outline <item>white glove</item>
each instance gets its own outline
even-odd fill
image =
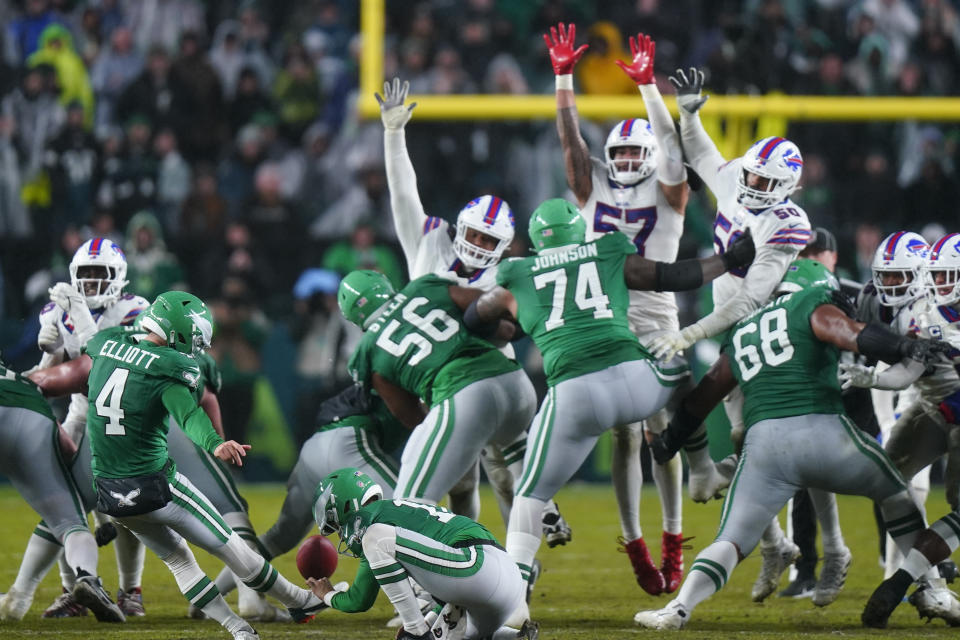
[[[878,382],[878,375],[875,368],[853,363],[840,363],[838,376],[842,389],[847,389],[851,387],[868,388],[875,386]]]
[[[648,346],[648,350],[660,361],[669,361],[679,352],[691,346],[697,341],[706,337],[705,331],[698,324],[693,324],[680,331],[668,331],[654,338]]]
[[[85,297],[69,283],[60,282],[49,289],[50,299],[66,312],[75,329],[75,333],[82,347],[97,331],[97,326],[87,306]]]
[[[404,105],[409,89],[409,81],[404,81],[401,86],[400,78],[395,78],[390,82],[384,82],[384,98],[375,92],[375,97],[380,105],[382,122],[386,130],[401,130],[410,119],[413,109],[417,103],[413,103],[405,107]]]
[[[53,353],[60,346],[61,342],[58,327],[56,323],[42,323],[38,334],[37,341],[38,347],[46,353]]]

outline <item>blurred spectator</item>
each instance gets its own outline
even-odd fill
[[[587,41],[589,48],[575,68],[575,75],[583,94],[635,94],[637,90],[634,82],[616,66],[615,60],[631,60],[630,52],[625,49],[623,35],[614,23],[606,21],[594,23],[589,29]]]
[[[125,140],[118,156],[111,162],[105,150],[104,159],[104,171],[97,195],[97,204],[113,212],[119,226],[124,229],[133,214],[144,209],[153,209],[157,201],[157,180],[158,164],[150,145],[152,130],[150,120],[142,114],[133,114],[126,123]]]
[[[192,188],[182,206],[177,227],[179,253],[185,257],[195,258],[205,245],[213,244],[222,235],[227,215],[227,202],[217,191],[216,172],[208,165],[199,165],[194,174]],[[187,271],[193,271],[191,264]]]
[[[398,290],[404,283],[403,271],[394,252],[386,245],[378,244],[375,230],[370,224],[359,224],[352,233],[349,241],[344,240],[336,243],[325,252],[322,266],[344,276],[354,270],[365,269],[377,271],[384,274]]]
[[[80,28],[73,31],[76,36],[76,50],[86,66],[90,67],[101,51],[103,41],[100,17],[99,11],[92,7],[82,8],[79,24]]]
[[[102,50],[93,65],[91,73],[91,83],[97,99],[97,114],[96,121],[99,128],[113,122],[115,105],[125,87],[138,77],[143,68],[143,59],[133,47],[132,31],[125,27],[117,27],[110,36],[110,46]]]
[[[96,4],[99,15],[100,26],[102,37],[107,40],[112,39],[113,32],[124,24],[126,19],[121,4],[122,0],[97,0]]]
[[[171,81],[189,96],[189,117],[181,120],[176,128],[185,156],[193,161],[200,160],[212,161],[217,157],[222,134],[227,133],[223,124],[223,106],[221,86],[216,73],[207,60],[201,47],[198,34],[189,31],[184,33],[180,43],[179,57],[170,69]]]
[[[97,187],[99,163],[99,146],[93,136],[84,126],[84,113],[81,103],[75,102],[68,105],[66,125],[57,137],[48,145],[44,158],[44,164],[51,181],[56,221],[53,228],[58,230],[67,225],[81,225],[88,222]]]
[[[147,211],[141,211],[132,217],[127,227],[126,241],[124,246],[128,265],[127,277],[130,283],[126,289],[149,300],[154,300],[156,296],[165,291],[185,288],[184,275],[176,257],[166,250],[161,227],[155,216]]]
[[[45,28],[41,35],[39,49],[28,57],[27,64],[31,67],[46,64],[51,65],[56,71],[57,82],[60,89],[59,102],[64,105],[77,101],[83,106],[85,126],[92,127],[94,103],[92,90],[86,67],[74,48],[73,39],[69,31],[60,24],[54,23]]]
[[[171,75],[171,68],[169,55],[163,48],[155,47],[148,52],[146,67],[140,75],[122,91],[116,106],[116,120],[123,123],[136,114],[143,115],[157,127],[170,126],[177,131],[181,130],[181,126],[190,116],[189,99],[183,86],[179,85]]]
[[[0,238],[14,238],[28,235],[30,231],[30,225],[26,210],[20,196],[21,183],[20,178],[20,169],[12,134],[14,119],[5,113],[0,113]]]
[[[283,295],[287,292],[280,290],[274,271],[276,260],[272,260],[261,248],[258,238],[253,236],[248,226],[242,222],[229,222],[225,227],[222,238],[217,242],[205,247],[200,257],[201,268],[191,274],[194,279],[192,284],[204,291],[204,295],[217,295],[222,281],[225,274],[242,278],[252,293],[259,300],[263,300],[272,295]]]
[[[216,71],[219,77],[225,99],[229,100],[233,98],[236,91],[239,76],[241,72],[247,65],[245,53],[241,50],[239,42],[239,24],[234,21],[226,21],[217,26],[210,52],[210,63]]]
[[[242,208],[250,198],[253,192],[254,175],[257,167],[263,158],[263,137],[259,127],[253,124],[247,124],[237,133],[236,142],[233,153],[220,165],[218,172],[219,191],[228,203],[228,210],[231,218],[239,218],[242,213]]]
[[[875,251],[884,235],[880,228],[870,222],[859,222],[856,227],[854,234],[855,246],[855,264],[851,271],[855,274],[853,279],[862,282],[870,282],[872,277],[871,265]]]
[[[850,63],[849,70],[851,79],[860,94],[865,95],[881,95],[887,93],[891,85],[888,61],[889,49],[889,43],[886,38],[878,33],[872,33],[861,40],[855,60]]]
[[[133,32],[137,47],[141,52],[160,47],[170,52],[176,49],[184,32],[190,31],[201,33],[206,31],[204,11],[200,2],[196,0],[127,0],[124,6],[128,23]]]
[[[882,149],[873,149],[863,158],[862,174],[846,189],[840,194],[843,199],[840,203],[842,214],[837,222],[837,229],[843,229],[842,235],[849,236],[852,225],[865,218],[876,221],[877,217],[866,212],[888,212],[887,224],[900,228],[900,222],[910,224],[906,219],[901,221],[897,212],[901,212],[901,198],[887,154]]]
[[[294,278],[300,267],[297,260],[303,236],[299,220],[290,206],[283,198],[281,192],[282,179],[278,165],[267,161],[257,169],[255,177],[255,193],[243,217],[260,246],[270,255],[287,257],[274,266],[281,281],[279,286],[285,288],[291,286]]]
[[[920,27],[920,22],[910,3],[905,0],[863,0],[855,10],[869,16],[874,20],[877,32],[882,35],[889,44],[888,56],[889,74],[894,77],[906,60],[912,42],[918,34]]]
[[[259,77],[253,68],[247,66],[240,70],[235,92],[230,101],[228,109],[231,134],[235,136],[241,127],[251,122],[255,114],[263,112],[274,112],[274,105],[270,97],[262,88]]]
[[[304,131],[319,114],[319,105],[321,97],[321,90],[316,73],[302,48],[294,45],[286,54],[283,69],[279,72],[273,88],[273,97],[277,105],[281,126],[281,133],[288,141],[299,141]]]
[[[304,171],[300,192],[295,196],[303,208],[305,219],[314,220],[332,200],[335,187],[328,178],[329,174],[336,171],[338,159],[327,154],[331,142],[329,129],[324,123],[316,123],[308,128],[303,137],[304,165]]]
[[[48,26],[57,22],[59,17],[50,8],[49,0],[27,0],[23,3],[24,9],[24,14],[10,22],[6,27],[5,40],[6,48],[5,57],[11,65],[18,66],[24,63],[28,57],[40,48],[41,35]]]
[[[391,238],[395,237],[395,233],[386,186],[386,181],[382,161],[365,163],[358,171],[359,181],[325,210],[317,219],[312,222],[309,230],[312,238],[322,240],[333,240],[347,236],[360,224],[369,224],[376,227],[381,234]]]
[[[157,133],[153,141],[153,151],[158,163],[157,174],[157,201],[156,210],[163,227],[169,233],[176,232],[179,211],[190,190],[191,184],[191,169],[179,153],[177,137],[171,129],[165,128]]]
[[[56,135],[65,120],[65,112],[55,96],[45,87],[43,67],[23,68],[20,86],[2,100],[2,110],[8,126],[7,136],[11,136],[20,161],[22,180],[32,180],[41,168],[44,150],[47,145]]]
[[[438,47],[434,59],[434,64],[427,74],[428,92],[442,95],[453,94],[473,93],[478,89],[462,65],[462,58],[458,50],[451,45],[445,44]]]
[[[81,229],[81,235],[86,238],[99,237],[110,239],[119,246],[123,246],[125,240],[122,233],[116,229],[114,218],[110,212],[101,209],[94,211],[88,224]]]

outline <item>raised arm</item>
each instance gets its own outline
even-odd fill
[[[755,249],[752,237],[749,231],[731,245],[725,253],[704,258],[684,260],[673,263],[654,262],[635,254],[627,257],[624,264],[624,277],[628,288],[640,290],[671,291],[681,291],[695,289],[732,269],[750,265],[755,255]]]
[[[655,83],[654,70],[655,42],[648,36],[638,32],[636,38],[630,36],[629,41],[632,58],[629,63],[617,60],[616,63],[637,85],[645,105],[648,117],[659,147],[658,152],[657,175],[666,200],[679,213],[684,213],[689,193],[686,183],[686,169],[683,162],[683,154],[676,129],[671,116]]]
[[[587,49],[589,45],[583,45],[574,50],[575,32],[575,25],[571,24],[566,28],[562,23],[555,27],[551,27],[550,34],[544,34],[544,39],[550,56],[556,79],[557,127],[563,151],[568,184],[576,197],[580,207],[586,203],[592,192],[591,165],[588,147],[580,132],[573,85],[573,70],[576,63]]]
[[[419,197],[416,175],[406,147],[404,126],[409,120],[416,103],[404,105],[410,82],[401,83],[397,77],[391,82],[384,83],[384,97],[374,94],[380,105],[384,134],[385,168],[393,218],[398,238],[404,253],[408,269],[413,265],[419,245],[424,233],[424,224],[427,218]]]
[[[706,132],[700,120],[698,112],[708,98],[702,95],[704,76],[702,71],[691,67],[686,73],[680,68],[668,79],[676,88],[680,119],[681,139],[686,160],[704,181],[714,194],[718,193],[717,171],[726,161]]]
[[[205,386],[203,394],[200,401],[200,406],[209,418],[214,429],[221,438],[225,437],[222,421],[222,417],[218,400],[217,395],[213,392],[209,386]]]

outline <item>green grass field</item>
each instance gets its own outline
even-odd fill
[[[563,490],[556,498],[575,531],[572,544],[554,549],[542,548],[540,554],[544,569],[531,606],[534,618],[541,622],[541,639],[609,639],[659,637],[668,632],[640,631],[631,621],[636,610],[663,606],[670,597],[650,597],[635,584],[626,556],[617,552],[615,539],[620,532],[611,488],[605,485],[574,485]],[[903,639],[957,636],[957,630],[948,628],[941,620],[925,625],[907,603],[896,610],[887,631],[864,630],[859,623],[861,608],[883,573],[877,564],[876,537],[870,502],[864,499],[840,498],[841,522],[854,559],[846,589],[832,606],[817,610],[809,600],[787,600],[773,597],[761,605],[750,602],[749,591],[761,564],[757,554],[744,560],[724,590],[697,608],[683,638],[801,638],[881,637]],[[69,620],[40,620],[40,613],[60,591],[56,568],[46,577],[24,622],[0,622],[0,638],[95,638],[105,640],[135,637],[139,640],[170,639],[230,638],[220,626],[210,621],[197,622],[185,618],[187,606],[166,568],[148,552],[144,579],[147,617],[119,625],[98,624],[93,617]],[[383,627],[390,614],[389,604],[383,595],[368,614],[324,613],[308,625],[256,624],[262,638],[309,638],[342,639],[393,638],[393,630]],[[0,554],[0,591],[12,584],[26,540],[38,518],[9,486],[0,489]],[[697,552],[713,539],[721,504],[715,501],[707,505],[685,504],[684,534],[696,536],[685,558],[688,567]],[[254,485],[244,487],[254,524],[262,531],[272,523],[284,494],[280,485]],[[653,552],[658,555],[661,530],[659,504],[654,490],[645,490],[642,523]],[[109,591],[116,593],[116,568],[111,547],[101,555],[100,570]],[[484,492],[482,518],[502,540],[503,529],[490,493]],[[278,568],[287,576],[300,582],[292,553],[275,561]],[[933,491],[927,506],[936,517],[947,509],[941,491]],[[352,580],[355,560],[343,558],[334,578]],[[219,570],[216,560],[199,550],[196,556],[211,577]],[[235,605],[235,593],[228,598]]]

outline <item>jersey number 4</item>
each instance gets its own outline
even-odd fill
[[[430,310],[424,317],[418,314],[417,309],[430,301],[425,297],[414,297],[403,307],[402,318],[420,331],[412,332],[404,336],[396,343],[393,339],[394,333],[401,328],[401,322],[395,318],[388,323],[376,341],[376,345],[396,357],[402,357],[412,347],[418,349],[407,363],[414,367],[431,354],[433,347],[432,342],[443,342],[453,337],[459,331],[459,323],[442,309],[437,308]]]
[[[115,368],[97,396],[95,402],[96,415],[106,418],[105,435],[125,435],[125,428],[121,421],[125,414],[121,406],[121,400],[130,370],[120,368]]]
[[[734,335],[732,341],[735,349],[734,359],[740,371],[742,382],[747,382],[759,373],[764,364],[774,367],[778,366],[790,360],[794,353],[794,346],[790,343],[787,331],[787,311],[783,308],[777,308],[763,314],[758,321],[750,323],[740,328]],[[756,344],[743,344],[744,340],[747,336],[757,333],[759,324],[759,351]]]
[[[579,266],[574,297],[574,302],[580,310],[586,311],[593,310],[594,319],[613,318],[613,312],[609,308],[609,297],[603,293],[596,262],[583,262]],[[533,280],[535,286],[538,291],[550,284],[554,286],[551,311],[545,323],[545,330],[550,331],[564,325],[564,316],[567,282],[567,274],[565,269],[559,269],[536,275]]]

